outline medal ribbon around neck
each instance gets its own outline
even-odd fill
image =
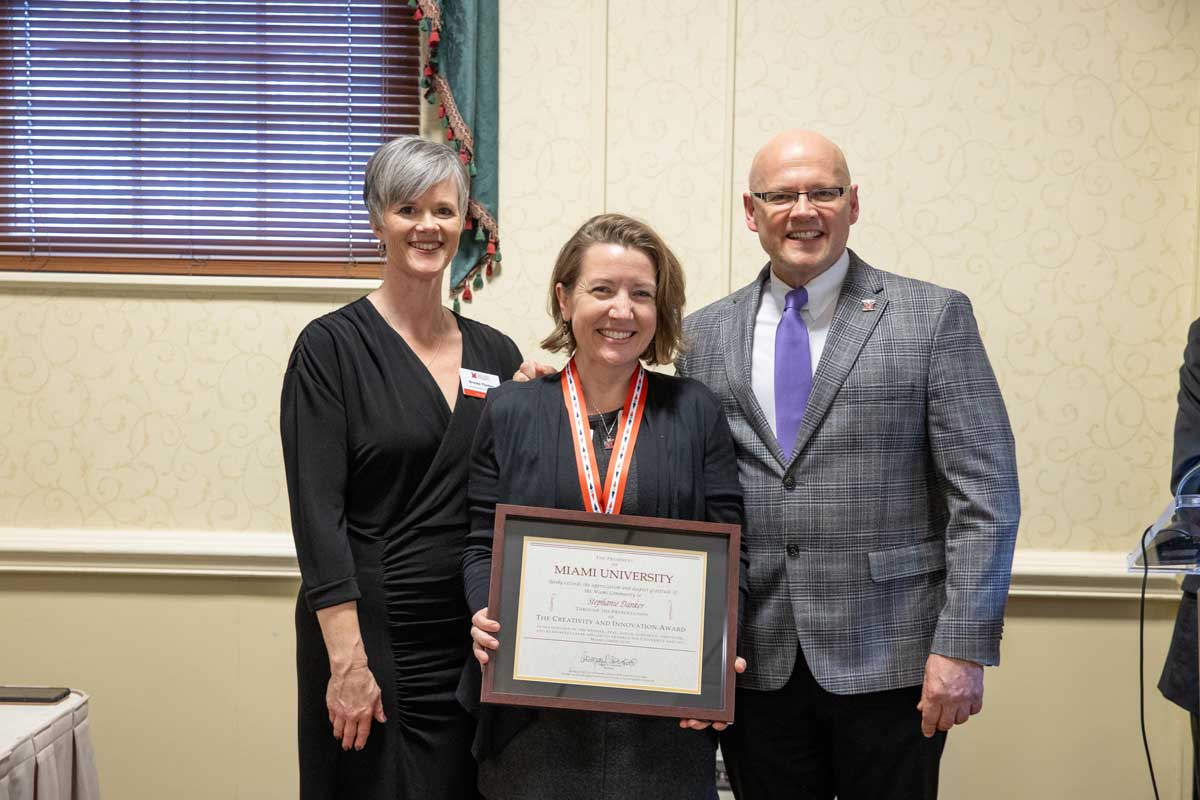
[[[592,429],[579,399],[580,385],[574,357],[562,372],[561,383],[566,408],[571,419],[576,462],[582,496],[586,507],[594,513],[616,514],[620,512],[628,476],[627,462],[632,453],[639,431],[645,404],[646,381],[645,370],[640,364],[631,378],[618,431],[618,443],[611,455],[603,490],[603,506],[597,491],[596,480],[599,470],[592,448]]]

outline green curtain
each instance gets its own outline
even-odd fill
[[[454,295],[464,289],[464,299],[470,299],[470,283],[481,286],[484,273],[491,275],[492,261],[499,261],[497,248],[499,239],[496,222],[498,195],[498,3],[494,0],[425,0],[437,8],[431,9],[430,36],[437,30],[436,47],[431,47],[430,67],[445,83],[434,80],[431,91],[441,85],[443,96],[436,99],[448,109],[446,127],[455,128],[448,122],[460,118],[467,131],[457,130],[447,135],[464,149],[468,141],[473,175],[471,189],[472,209],[480,212],[471,219],[472,229],[464,231],[459,250],[451,266],[451,279]]]

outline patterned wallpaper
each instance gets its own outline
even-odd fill
[[[286,530],[289,524],[278,431],[280,381],[288,353],[302,321],[338,304],[289,301],[265,294],[193,292],[158,295],[142,291],[104,292],[11,290],[0,295],[0,359],[0,517],[7,525],[133,529]]]
[[[626,213],[650,222],[673,248],[686,269],[689,308],[697,308],[728,292],[726,204],[733,196],[727,189],[731,142],[727,82],[732,66],[727,49],[728,30],[727,3],[698,1],[664,3],[656,16],[642,13],[643,3],[626,0],[612,0],[607,101],[608,117],[607,210]],[[622,25],[622,21],[637,19],[637,25]]]
[[[501,206],[504,270],[465,311],[510,333],[529,356],[546,330],[545,297],[549,268],[562,241],[588,216],[603,210],[630,212],[653,222],[685,261],[693,309],[748,281],[764,258],[740,217],[740,197],[752,152],[772,133],[791,126],[814,126],[844,145],[864,206],[850,246],[877,266],[961,289],[971,296],[1016,429],[1024,495],[1023,547],[1122,551],[1164,501],[1177,365],[1196,302],[1200,132],[1200,0],[1075,0],[1050,6],[1034,0],[817,4],[792,0],[668,0],[648,6],[624,0],[505,0],[501,36]],[[290,346],[303,323],[351,297],[237,289],[59,288],[0,285],[0,514],[8,526],[284,531],[288,525],[277,435],[279,382]]]

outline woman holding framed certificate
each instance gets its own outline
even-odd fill
[[[551,278],[550,309],[556,328],[541,344],[550,351],[567,350],[572,355],[563,371],[523,383],[509,382],[491,392],[478,427],[471,458],[468,497],[471,525],[464,557],[464,581],[473,624],[474,655],[482,665],[495,655],[501,637],[513,635],[487,614],[497,504],[723,523],[742,524],[743,508],[734,447],[725,417],[713,395],[698,382],[647,371],[642,364],[669,364],[680,345],[685,286],[679,261],[658,235],[645,224],[622,215],[606,214],[589,219],[561,249]],[[492,800],[551,797],[650,796],[658,798],[705,798],[713,792],[716,737],[708,722],[616,713],[478,704],[480,671],[468,665],[458,696],[467,707],[480,710],[474,751],[479,760],[479,791]],[[628,565],[613,572],[645,586],[666,580],[665,574]],[[745,598],[745,543],[740,550],[739,593]],[[591,602],[602,607],[624,603],[616,593]],[[592,654],[584,660],[612,662],[611,657]]]

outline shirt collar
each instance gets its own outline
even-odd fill
[[[847,274],[849,265],[849,250],[845,249],[839,258],[827,269],[807,283],[805,287],[808,291],[808,299],[805,309],[811,318],[818,319],[823,317],[838,297]],[[781,310],[784,306],[786,295],[794,289],[777,277],[772,270],[768,270],[767,288]]]

